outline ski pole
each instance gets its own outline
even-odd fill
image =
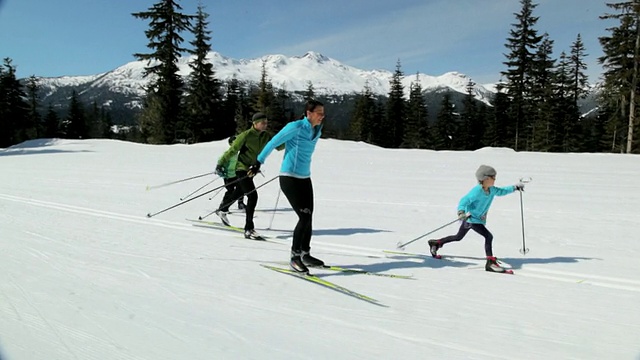
[[[460,220],[461,219],[457,218],[456,219],[439,227],[420,236],[405,243],[398,242],[397,247],[397,249],[404,250],[405,246],[414,242],[424,237],[444,228]]]
[[[158,185],[151,186],[147,186],[146,189],[147,191],[153,189],[155,189],[175,184],[179,183],[198,178],[213,174],[216,172],[214,171],[215,172],[211,172],[191,177],[174,181]]]
[[[210,200],[211,200],[217,196],[224,188],[220,188],[217,192],[207,199]],[[226,184],[225,185],[226,187]]]
[[[216,181],[221,177],[217,177],[215,178],[206,184],[200,187],[186,196],[180,198],[181,201],[186,199],[193,195],[202,189]]]
[[[277,197],[275,205],[270,222],[269,227],[268,225],[267,229],[271,229],[271,228],[275,215],[277,209],[280,196],[281,192],[281,189],[279,188]]]
[[[526,255],[529,251],[528,247],[526,249],[525,238],[525,228],[524,221],[523,202],[523,198],[522,191],[520,191],[520,207],[521,213],[522,235],[522,242],[523,240],[522,249],[520,249],[520,254]],[[528,183],[532,181],[533,180],[529,177],[530,178],[521,178],[520,181],[522,183]]]
[[[219,206],[216,210],[212,211],[204,216],[199,216],[197,219],[202,220],[215,213],[220,210],[220,209],[231,205],[242,197],[243,197],[256,191],[260,188],[266,185],[279,177],[280,176],[277,176],[260,185],[254,189],[245,194],[242,195],[242,196],[235,199],[226,204]],[[228,185],[234,183],[240,180],[242,179],[240,179],[226,185]],[[248,175],[242,178],[243,179],[244,179],[248,177]]]
[[[150,213],[147,214],[147,217],[151,218],[152,217],[184,204],[191,201],[210,193],[219,189],[225,186],[226,185],[221,185],[221,186],[211,189],[206,192],[186,200],[180,202],[174,205],[162,210],[152,214]],[[245,178],[246,176],[245,177],[235,180],[227,185],[235,183]]]

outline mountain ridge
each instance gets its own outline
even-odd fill
[[[207,59],[213,64],[216,78],[222,81],[228,81],[235,78],[241,81],[257,83],[260,79],[263,62],[270,82],[277,88],[282,88],[288,91],[306,91],[310,81],[315,93],[323,95],[336,95],[362,93],[366,85],[370,87],[372,92],[377,95],[388,95],[393,72],[385,70],[365,70],[353,67],[314,51],[310,51],[300,56],[289,57],[278,54],[272,54],[250,59],[234,59],[213,51],[208,54]],[[143,77],[144,68],[149,64],[144,61],[132,61],[107,72],[91,75],[52,77],[38,77],[39,83],[47,95],[53,94],[58,89],[70,86],[85,86],[93,89],[106,87],[110,91],[124,95],[140,97],[144,95],[144,88],[150,79]],[[407,96],[412,83],[418,81],[425,92],[432,91],[452,90],[464,94],[471,78],[464,74],[453,71],[437,76],[433,76],[420,73],[403,76],[402,81]],[[492,84],[482,85],[474,84],[473,92],[476,99],[488,104],[493,94]],[[178,60],[179,75],[185,78],[192,71],[188,65],[194,56],[183,56]]]

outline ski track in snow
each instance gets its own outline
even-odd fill
[[[210,233],[213,228],[202,229],[186,223],[156,219],[151,219],[141,216],[123,214],[65,204],[51,202],[26,198],[4,194],[0,194],[0,198],[7,200],[30,205],[59,210],[80,214],[142,224],[203,233]],[[586,274],[529,267],[516,270],[516,275],[534,278],[589,285],[635,292],[640,292],[640,281],[629,279]],[[383,258],[380,254],[381,250],[352,245],[330,243],[314,240],[314,248],[319,248],[332,250],[347,254],[365,256],[373,256]],[[181,301],[185,301],[168,289],[162,288],[167,292]],[[125,253],[121,255],[140,256]],[[425,258],[431,257],[425,254]]]

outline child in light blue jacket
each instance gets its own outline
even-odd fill
[[[458,217],[462,222],[457,234],[440,239],[433,239],[428,241],[430,248],[431,255],[435,258],[441,258],[436,252],[447,243],[462,240],[471,228],[485,238],[485,252],[487,260],[485,268],[487,271],[498,272],[504,272],[505,270],[499,266],[492,252],[492,244],[493,236],[489,230],[485,227],[488,212],[493,200],[495,196],[502,196],[510,194],[517,190],[524,191],[524,184],[520,183],[512,186],[504,187],[498,187],[494,186],[497,173],[493,167],[486,165],[481,165],[476,172],[476,178],[479,184],[472,188],[460,201],[458,205]]]

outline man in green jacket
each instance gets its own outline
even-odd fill
[[[237,155],[236,174],[238,181],[238,186],[247,197],[247,201],[245,209],[246,213],[245,230],[245,238],[252,239],[261,239],[261,236],[255,231],[253,219],[258,197],[253,179],[254,174],[248,174],[249,168],[257,162],[257,157],[272,136],[266,132],[268,125],[268,120],[265,114],[258,112],[252,116],[252,127],[238,135],[230,147],[221,157],[218,161],[216,172],[220,171],[224,172],[224,166],[232,157]]]

